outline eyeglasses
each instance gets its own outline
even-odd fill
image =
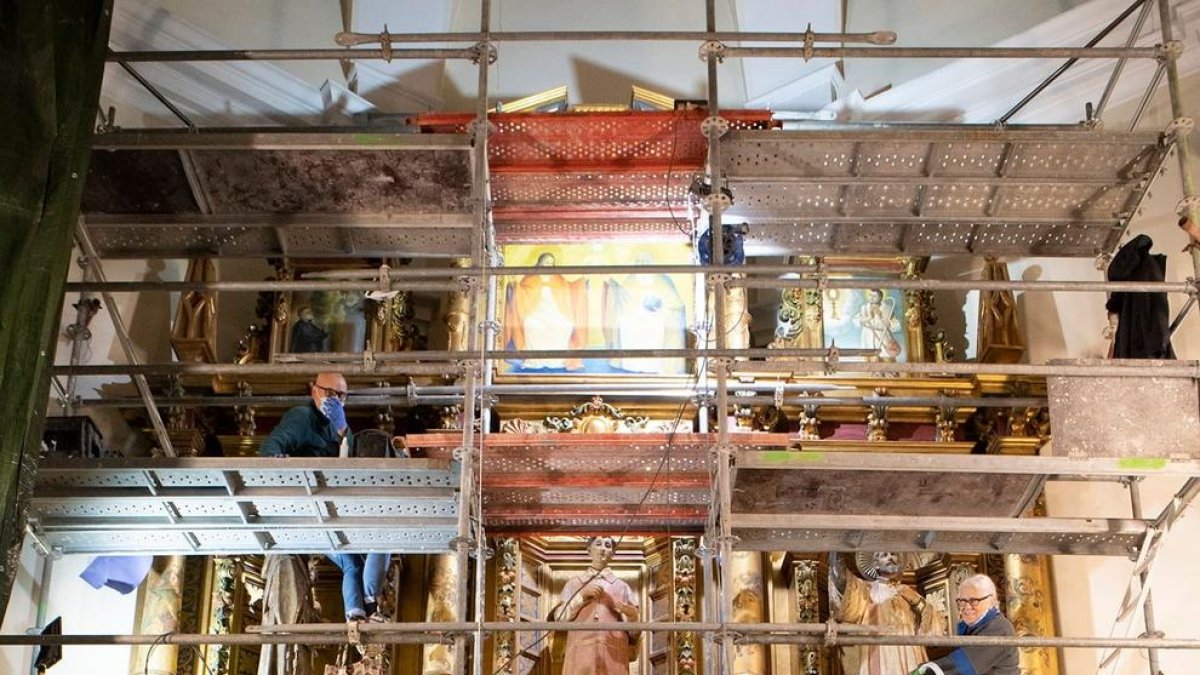
[[[315,384],[313,386],[324,393],[327,398],[336,398],[344,402],[348,397],[348,392],[327,387]]]
[[[993,597],[991,594],[976,598],[956,598],[955,602],[959,608],[969,606],[973,609],[977,608],[983,601]]]

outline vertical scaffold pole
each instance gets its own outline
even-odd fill
[[[1187,215],[1195,222],[1200,222],[1200,206],[1195,202],[1196,192],[1192,173],[1188,138],[1192,125],[1180,123],[1186,118],[1183,107],[1182,93],[1177,64],[1182,45],[1174,41],[1169,0],[1159,0],[1159,12],[1163,44],[1166,49],[1164,59],[1172,116],[1175,123],[1176,146]],[[1190,251],[1196,277],[1200,278],[1200,248],[1192,247]]]
[[[728,375],[732,359],[721,357],[712,363],[715,375],[717,424],[716,463],[716,542],[719,552],[718,582],[720,595],[718,619],[723,623],[729,622],[732,600],[729,573],[733,542],[730,524],[732,451],[729,441],[728,414]],[[711,265],[723,265],[725,255],[723,238],[722,211],[725,207],[719,143],[724,127],[719,116],[718,89],[718,64],[723,46],[708,42],[703,50],[707,69],[707,118],[702,124],[702,132],[706,135],[708,148],[706,168],[709,192],[706,198],[710,215]],[[713,291],[712,324],[714,328],[714,347],[720,351],[727,345],[725,306],[727,301],[726,275],[708,275],[708,281]],[[722,672],[732,673],[734,653],[733,636],[726,630],[720,633]],[[706,0],[706,31],[716,31],[715,0]],[[707,668],[713,672],[713,663]]]
[[[1135,519],[1142,519],[1143,513],[1139,484],[1141,477],[1130,477],[1127,483],[1131,502],[1131,516]],[[1147,637],[1152,637],[1156,630],[1151,591],[1147,590],[1144,597],[1143,606],[1144,624]],[[1153,648],[1147,648],[1147,659],[1150,675],[1159,675],[1159,659],[1158,650]],[[1141,584],[1145,585],[1148,575],[1148,571],[1143,571],[1140,575]]]
[[[474,430],[480,377],[491,366],[484,358],[484,352],[488,345],[479,332],[480,304],[480,289],[486,287],[486,276],[482,279],[467,279],[469,313],[467,347],[477,358],[468,363],[464,377],[462,471],[462,512],[459,521],[459,540],[458,557],[462,572],[459,579],[460,620],[466,620],[467,574],[471,544],[475,546],[475,588],[473,610],[476,627],[472,643],[472,672],[477,675],[483,674],[483,632],[486,559],[482,507],[477,488],[481,483],[477,476],[482,464],[482,429],[477,449]],[[471,243],[471,266],[486,266],[488,213],[487,202],[489,65],[491,53],[490,30],[490,0],[481,0],[480,9],[481,41],[476,45],[478,64],[477,114],[473,124],[473,181],[472,190],[475,230]],[[462,675],[465,671],[465,637],[455,637],[455,647],[460,657],[455,659],[455,675]],[[471,518],[475,518],[476,526],[472,533]]]

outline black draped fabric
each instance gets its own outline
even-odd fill
[[[1106,306],[1108,312],[1118,315],[1119,322],[1115,338],[1113,357],[1131,359],[1176,359],[1170,343],[1169,327],[1170,321],[1167,293],[1134,293],[1118,292],[1111,294]],[[1122,247],[1114,257],[1108,268],[1107,277],[1109,281],[1138,281],[1161,282],[1165,280],[1166,256],[1162,254],[1150,254],[1153,240],[1145,235],[1138,235]]]

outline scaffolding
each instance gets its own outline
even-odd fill
[[[702,163],[628,178],[625,204],[647,211],[697,200],[719,233],[726,216],[752,220],[756,245],[794,254],[1101,256],[1112,252],[1171,155],[1180,161],[1187,213],[1199,221],[1187,141],[1192,124],[1183,114],[1168,0],[1137,0],[1085,48],[894,48],[892,33],[734,33],[717,31],[714,0],[705,0],[705,31],[492,32],[491,0],[481,0],[480,30],[471,33],[338,35],[339,49],[111,52],[108,60],[125,65],[142,62],[237,60],[466,59],[478,64],[477,110],[442,133],[400,133],[386,129],[198,129],[142,77],[138,80],[188,125],[187,131],[125,130],[97,135],[95,146],[116,162],[142,155],[195,199],[189,213],[88,215],[77,230],[88,273],[66,291],[102,295],[129,363],[89,367],[75,354],[51,374],[69,407],[145,406],[166,459],[77,461],[43,464],[31,503],[30,538],[43,554],[132,551],[163,553],[453,551],[458,565],[457,620],[452,623],[278,626],[247,635],[93,636],[0,636],[0,644],[82,644],[447,643],[454,647],[456,675],[464,673],[470,648],[475,675],[485,673],[483,642],[499,632],[581,629],[568,622],[485,622],[484,592],[468,593],[472,557],[476,589],[483,589],[488,533],[555,525],[544,518],[496,517],[486,510],[509,485],[484,478],[518,473],[547,482],[566,471],[585,476],[647,472],[668,445],[683,468],[663,490],[676,507],[646,514],[649,529],[681,527],[704,533],[704,621],[613,625],[614,630],[688,631],[703,635],[704,665],[709,673],[729,673],[737,644],[891,644],[1146,648],[1155,675],[1158,649],[1200,649],[1200,641],[1161,638],[921,637],[870,634],[837,624],[743,624],[732,620],[732,587],[721,568],[740,550],[904,550],[1137,556],[1141,586],[1121,614],[1143,607],[1147,630],[1155,630],[1147,577],[1163,537],[1200,491],[1200,459],[1134,463],[1123,459],[785,452],[800,441],[783,435],[737,435],[730,426],[731,408],[748,402],[826,406],[1044,406],[1044,397],[836,396],[808,386],[737,382],[740,375],[773,374],[988,374],[1200,380],[1200,363],[1096,364],[885,363],[845,360],[869,354],[840,349],[737,349],[728,347],[728,293],[735,288],[860,289],[869,282],[832,276],[820,265],[725,265],[724,237],[712,236],[712,265],[558,268],[559,273],[699,274],[712,294],[712,345],[689,349],[589,351],[590,356],[689,358],[702,362],[696,385],[622,385],[613,389],[656,400],[688,401],[716,412],[713,433],[648,436],[631,456],[598,462],[603,443],[555,454],[534,441],[508,441],[485,431],[499,398],[594,393],[605,387],[493,382],[495,361],[516,358],[569,358],[573,352],[495,350],[497,279],[540,269],[502,266],[498,253],[497,205],[521,214],[581,185],[582,177],[569,171],[551,190],[490,173],[489,147],[498,116],[489,111],[489,67],[503,42],[675,40],[698,42],[707,73],[707,109],[696,121]],[[466,293],[469,311],[467,351],[299,355],[290,362],[259,364],[140,363],[111,293],[444,289]],[[159,406],[288,405],[303,399],[288,396],[156,397],[145,382],[148,375],[244,377],[325,372],[375,376],[442,375],[455,383],[363,396],[351,405],[461,404],[472,424],[430,445],[429,460],[213,460],[176,458]],[[757,128],[718,107],[718,71],[725,58],[1062,58],[1071,59],[995,125],[819,125],[798,132]],[[1078,59],[1118,60],[1095,115],[1101,115],[1126,59],[1155,59],[1159,65],[1133,122],[1165,74],[1175,122],[1161,133],[1105,131],[1090,123],[1078,126],[1007,126],[1007,119]],[[466,178],[423,203],[395,203],[366,192],[320,202],[326,213],[275,214],[255,195],[232,196],[225,187],[287,153],[308,152],[313,181],[353,181],[337,167],[349,161],[367,172],[384,163],[419,159]],[[108,282],[101,258],[375,256],[467,258],[468,265],[440,270],[383,268],[358,275],[265,281]],[[1133,518],[1021,518],[1048,479],[1136,480],[1149,475],[1185,479],[1165,511],[1146,518],[1133,483]],[[948,491],[999,481],[1005,488],[971,513],[948,513],[938,499],[906,501],[901,513],[881,514],[866,502],[831,517],[829,504],[776,502],[746,487],[816,480],[819,491],[883,482],[927,486],[934,475]],[[1190,296],[1176,326],[1196,302],[1197,283],[899,279],[888,283],[899,290],[1018,290],[1028,292],[1170,292]],[[1094,46],[1135,11],[1139,28],[1157,3],[1162,27],[1161,45],[1116,47]],[[140,398],[74,400],[75,377],[127,375],[135,380]],[[635,505],[643,483],[599,489],[608,504]],[[568,532],[621,526],[592,516],[565,523]],[[564,504],[595,488],[582,481],[559,492]],[[612,203],[619,186],[600,184],[595,201]],[[355,200],[373,200],[378,213],[348,213]],[[686,189],[698,177],[710,189],[696,200]],[[466,48],[404,47],[432,43],[466,43]],[[1192,247],[1196,278],[1200,280],[1200,252]],[[240,169],[221,177],[235,157]]]

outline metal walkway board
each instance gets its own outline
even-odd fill
[[[459,508],[459,464],[453,461],[422,459],[207,458],[141,459],[48,459],[39,469],[30,507],[31,532],[49,550],[65,553],[235,554],[240,553],[392,552],[401,553],[448,551],[451,539],[456,538]]]
[[[1067,130],[948,128],[865,127],[824,131],[734,131],[722,140],[722,161],[735,200],[727,215],[750,224],[748,240],[757,250],[796,255],[857,254],[957,254],[1025,256],[1093,256],[1113,249],[1171,149],[1166,137],[1157,133],[1117,133],[1091,129]]]

